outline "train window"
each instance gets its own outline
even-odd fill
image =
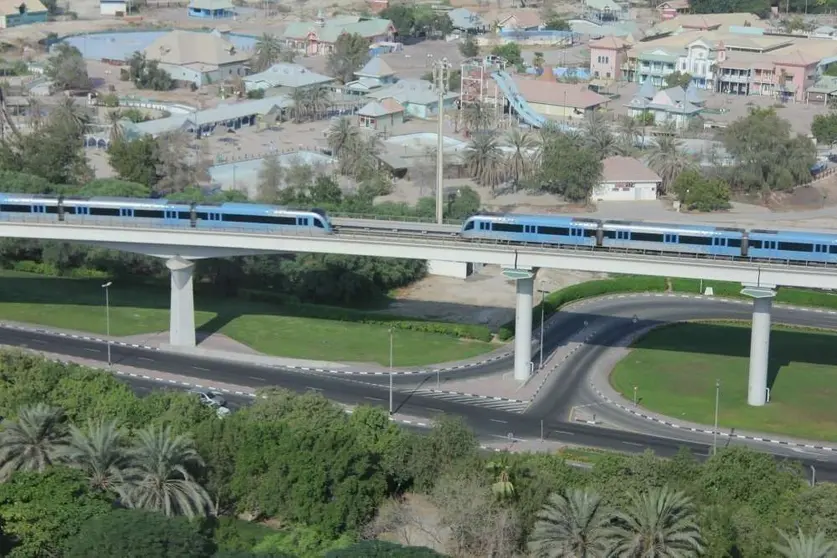
[[[631,240],[635,241],[656,242],[663,242],[663,235],[656,233],[649,233],[631,232]]]
[[[31,206],[13,205],[4,204],[0,206],[0,212],[28,213],[32,212]]]
[[[761,249],[763,248],[763,241],[761,240],[750,240],[749,242],[749,246],[750,248]]]
[[[90,207],[90,215],[107,216],[119,216],[120,212],[119,208],[104,208]]]
[[[177,212],[177,216],[176,218],[180,220],[191,220],[191,212],[187,211],[179,211],[181,212]]]
[[[679,237],[679,243],[683,244],[698,245],[703,245],[705,246],[712,245],[712,237],[695,236],[681,235]]]
[[[325,228],[321,220],[322,219],[313,219],[313,225],[318,228]]]
[[[829,246],[829,253],[832,254],[837,254],[837,245],[833,245]]]
[[[223,215],[223,220],[229,222],[255,223],[260,224],[296,225],[296,219],[293,217],[284,217],[260,215],[250,215],[228,214],[229,213]]]
[[[138,218],[163,218],[165,213],[161,210],[149,210],[135,209],[134,212],[134,216]]]
[[[58,212],[58,207],[56,206],[47,206],[46,209],[46,213],[51,214],[57,214]]]
[[[728,239],[727,243],[729,247],[733,247],[740,248],[742,244],[741,240],[739,239]]]
[[[523,225],[519,225],[503,223],[493,223],[492,230],[500,232],[508,232],[523,233]]]
[[[778,244],[778,249],[784,251],[807,252],[812,252],[814,247],[810,244],[787,242],[781,242],[781,240]]]
[[[464,229],[465,230],[473,230],[474,228],[474,221],[468,221],[465,226]]]
[[[584,229],[583,234],[584,237],[595,237],[597,232],[597,230],[593,229]]]
[[[563,227],[556,227],[538,226],[538,234],[550,235],[569,236],[570,232],[569,228]]]
[[[196,212],[195,217],[196,215],[196,219],[201,220],[207,220],[209,219],[208,214],[207,212]]]
[[[616,239],[617,237],[617,232],[612,230],[606,230],[602,232],[604,232],[604,236],[605,238]]]

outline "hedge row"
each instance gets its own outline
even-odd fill
[[[571,286],[547,295],[544,301],[544,313],[548,317],[565,305],[583,299],[617,293],[662,292],[666,291],[698,294],[705,291],[707,287],[712,287],[714,296],[733,298],[744,298],[740,293],[742,287],[739,283],[719,281],[703,281],[692,279],[668,279],[661,277],[633,276],[618,276],[613,278],[591,281]],[[837,308],[837,293],[813,290],[789,288],[780,288],[777,293],[775,302],[810,307]],[[504,341],[511,339],[514,335],[514,319],[500,327],[497,338]],[[539,326],[541,312],[540,303],[533,310],[533,328]]]
[[[75,278],[94,278],[101,279],[109,277],[107,273],[95,269],[87,268],[78,268],[72,269],[68,274],[62,274],[58,268],[51,264],[27,260],[23,260],[14,263],[11,268],[15,271],[55,277],[61,276]]]
[[[291,297],[281,294],[245,289],[241,289],[238,294],[248,300],[273,304],[281,306],[283,315],[291,315],[299,317],[358,323],[390,327],[397,329],[439,334],[465,339],[472,339],[487,342],[492,340],[492,333],[488,326],[429,321],[417,318],[405,319],[399,316],[327,306],[301,303],[293,301]]]

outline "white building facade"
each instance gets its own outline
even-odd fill
[[[615,156],[603,160],[602,180],[593,190],[591,194],[591,201],[651,201],[656,200],[661,178],[643,163],[637,159],[629,157]]]

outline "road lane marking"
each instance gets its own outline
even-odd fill
[[[306,389],[316,391],[323,391],[322,388],[318,388],[314,387],[306,386]]]
[[[248,378],[249,378],[256,381],[267,382],[267,381],[265,378],[252,376],[248,376]]]
[[[643,444],[632,442],[622,441],[623,444],[639,447],[644,447]]]
[[[569,436],[575,435],[574,433],[560,430],[552,430],[552,432],[554,432],[565,435],[571,435]]]
[[[363,397],[366,399],[376,401],[383,401],[383,399],[374,397],[366,396]]]
[[[210,369],[197,366],[194,366],[193,364],[192,368],[198,370],[208,372],[212,371]]]
[[[154,362],[154,359],[149,358],[140,356],[139,358],[138,356],[138,360],[150,362]]]
[[[48,344],[48,342],[43,340],[37,339],[31,339],[31,341],[35,343],[44,345]]]
[[[101,353],[101,350],[93,348],[86,348],[85,346],[84,350],[91,352]]]
[[[489,419],[490,421],[498,423],[507,424],[507,421],[496,419]]]

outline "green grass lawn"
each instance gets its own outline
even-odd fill
[[[246,300],[211,298],[196,294],[195,328],[204,331],[217,331],[266,354],[295,358],[336,361],[389,363],[389,335],[387,326],[290,316],[279,306]],[[15,272],[3,271],[0,275],[0,319],[105,334],[106,320],[102,280],[56,278]],[[167,331],[169,324],[169,293],[168,289],[114,284],[110,289],[111,335],[120,336]],[[462,359],[485,353],[496,347],[488,343],[457,339],[451,336],[397,329],[394,335],[394,366],[415,366]]]
[[[640,406],[672,417],[708,425],[714,422],[715,388],[716,378],[721,381],[719,423],[722,427],[784,434],[818,440],[837,440],[837,415],[834,411],[837,400],[837,335],[818,331],[774,327],[771,336],[768,385],[771,389],[771,402],[763,407],[749,407],[746,402],[750,343],[749,324],[689,323],[657,329],[638,341],[629,355],[618,364],[611,376],[612,386],[631,400],[636,386]]]

